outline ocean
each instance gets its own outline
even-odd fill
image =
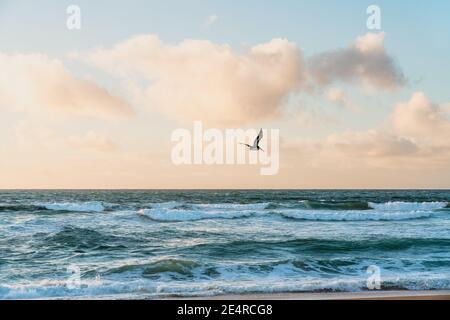
[[[180,296],[206,296],[230,294],[289,292],[358,291],[369,290],[368,284],[375,274],[381,289],[421,290],[426,289],[450,289],[450,190],[278,190],[197,190],[104,191],[0,191],[0,299],[147,299]]]

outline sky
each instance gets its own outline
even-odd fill
[[[445,1],[287,1],[211,1],[207,0],[131,1],[43,1],[0,0],[0,189],[49,188],[80,189],[255,188],[450,188],[450,62],[450,3]],[[229,129],[279,130],[279,170],[274,175],[260,175],[260,165],[191,164],[176,165],[171,157],[174,144],[170,137],[179,127],[193,131],[194,121],[201,121],[205,129],[212,128],[224,132]],[[372,4],[380,8],[381,28],[369,30],[367,9]],[[66,22],[74,16],[66,11],[72,4],[80,9],[80,29],[69,29]]]

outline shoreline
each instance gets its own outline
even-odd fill
[[[400,290],[391,291],[379,290],[374,291],[348,292],[296,292],[274,293],[259,293],[237,294],[229,294],[214,296],[188,297],[169,297],[165,299],[180,300],[450,300],[450,290],[420,290],[416,291]]]

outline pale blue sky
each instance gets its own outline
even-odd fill
[[[382,9],[382,31],[387,32],[386,47],[402,67],[413,88],[419,81],[421,88],[438,101],[447,99],[447,85],[450,81],[450,21],[449,17],[450,5],[448,1],[362,1],[353,0],[341,1],[303,1],[293,0],[272,2],[251,0],[237,2],[208,0],[164,1],[133,0],[129,1],[84,1],[52,1],[0,0],[0,50],[4,52],[42,52],[61,58],[70,50],[86,50],[101,46],[110,46],[135,34],[150,33],[158,34],[165,42],[177,42],[187,38],[196,39],[206,39],[219,43],[227,43],[236,47],[264,42],[276,37],[283,37],[295,42],[302,48],[307,56],[320,51],[346,46],[358,36],[367,32],[365,11],[368,5],[377,4]],[[70,32],[65,28],[66,9],[69,4],[78,4],[82,10],[82,31]],[[218,16],[218,21],[207,29],[203,25],[206,18],[213,14]]]

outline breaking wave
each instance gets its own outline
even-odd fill
[[[49,210],[59,211],[80,212],[101,212],[105,210],[104,206],[101,202],[97,202],[93,201],[94,202],[74,203],[59,203],[43,204],[42,206]]]
[[[366,265],[352,261],[279,261],[262,265],[249,265],[245,267],[233,265],[219,266],[211,269],[199,265],[193,261],[173,260],[167,259],[144,265],[136,265],[124,266],[107,271],[104,275],[109,275],[111,279],[97,278],[82,278],[82,287],[68,288],[66,279],[42,281],[35,281],[27,283],[5,284],[0,284],[0,299],[67,298],[75,297],[92,298],[132,298],[136,299],[171,297],[211,296],[226,294],[303,292],[358,292],[367,290],[367,284]],[[450,285],[448,274],[436,275],[425,272],[411,274],[397,275],[384,274],[380,289],[387,290],[413,290],[448,289]],[[138,270],[142,277],[128,277],[121,273]],[[182,278],[166,278],[167,274],[178,275]],[[328,274],[326,278],[319,277],[324,273]],[[295,276],[295,272],[300,272],[301,276]],[[187,277],[188,281],[181,281]]]
[[[113,267],[105,271],[104,274],[119,274],[129,272],[140,272],[143,276],[152,277],[152,276],[164,273],[169,273],[178,275],[183,276],[193,276],[193,270],[200,266],[197,262],[190,260],[173,259],[167,258],[169,259],[161,259],[148,263],[137,263],[139,264],[131,263],[116,267]]]
[[[278,214],[284,217],[299,220],[335,221],[394,221],[427,218],[431,217],[433,213],[429,211],[410,211],[394,212],[364,211],[323,211],[301,210],[285,210],[281,211],[277,211]]]
[[[423,210],[434,210],[441,209],[445,208],[448,204],[447,202],[438,201],[432,202],[409,202],[395,201],[397,202],[375,203],[369,202],[369,206],[374,209],[379,210],[388,211],[402,211]]]
[[[331,202],[307,200],[304,200],[300,202],[308,209],[320,209],[343,210],[367,210],[371,209],[371,208],[367,202],[361,201],[338,202]]]
[[[246,217],[257,213],[273,211],[294,218],[303,216],[307,219],[311,220],[316,216],[318,220],[327,220],[327,216],[335,220],[345,220],[345,216],[352,217],[348,220],[381,220],[377,218],[400,219],[419,217],[426,217],[431,211],[450,208],[450,203],[446,201],[422,202],[409,202],[395,201],[380,203],[357,201],[329,201],[301,200],[296,202],[281,203],[277,202],[237,203],[188,203],[181,201],[175,201],[151,203],[139,207],[128,207],[127,210],[137,210],[141,213],[150,217],[158,217],[165,221],[164,214],[171,215],[168,219],[184,221],[189,220],[209,219],[215,214],[220,218],[227,218]],[[0,212],[13,212],[17,211],[26,212],[49,211],[72,212],[99,212],[115,210],[121,206],[95,201],[85,202],[63,202],[28,204],[0,204]]]
[[[447,202],[399,202],[373,203],[353,202],[341,203],[302,201],[300,208],[289,206],[283,206],[272,203],[260,203],[238,204],[227,203],[207,204],[189,204],[176,202],[152,204],[149,209],[142,209],[137,212],[142,215],[156,221],[165,222],[172,222],[191,221],[211,219],[231,219],[266,216],[280,216],[286,218],[298,220],[327,221],[394,221],[429,218],[433,216],[435,210],[443,209],[447,206]]]
[[[142,209],[138,213],[149,218],[156,221],[167,222],[172,222],[191,221],[211,219],[230,219],[250,217],[255,215],[256,213],[252,211],[248,210],[240,211],[222,211],[212,210],[208,211],[194,210],[178,210],[180,209],[168,210]]]
[[[156,221],[167,222],[191,221],[213,219],[226,219],[245,218],[253,216],[268,214],[264,209],[268,208],[269,203],[237,204],[230,203],[192,204],[188,204],[176,202],[167,202],[165,203],[151,204],[149,209],[142,209],[138,211],[138,213],[151,219]]]

